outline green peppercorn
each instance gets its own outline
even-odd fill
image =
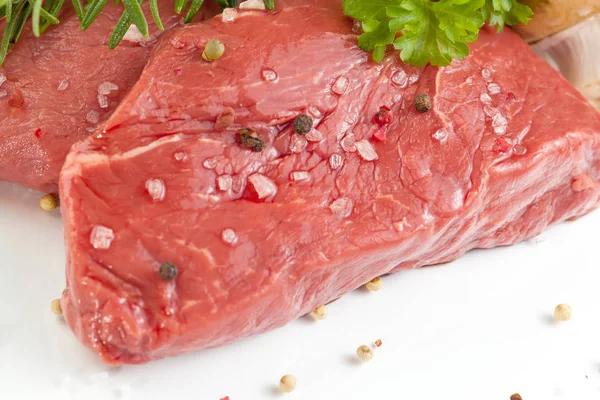
[[[159,274],[162,279],[166,281],[170,281],[176,278],[178,274],[178,270],[177,268],[173,263],[169,262],[164,262],[161,266],[159,270]]]
[[[203,59],[210,62],[218,59],[224,54],[225,48],[224,44],[218,40],[210,40],[206,45],[202,55]]]
[[[417,111],[421,113],[424,113],[431,109],[432,105],[431,101],[431,97],[427,94],[425,93],[421,93],[416,96],[414,100],[414,104]]]
[[[309,115],[303,114],[298,115],[293,122],[293,129],[297,134],[304,135],[309,133],[313,128],[314,123],[312,118]]]
[[[237,140],[242,146],[247,147],[251,149],[256,152],[260,152],[265,148],[265,143],[259,136],[256,131],[249,128],[245,128],[238,131],[237,136]]]

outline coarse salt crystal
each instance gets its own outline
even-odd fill
[[[99,85],[98,89],[98,93],[101,95],[107,95],[111,93],[113,91],[115,91],[119,89],[118,85],[115,84],[111,82],[104,82]]]
[[[501,91],[501,87],[496,83],[489,83],[487,87],[490,94],[492,95],[499,94]]]
[[[521,145],[515,145],[513,151],[515,155],[524,156],[527,152],[527,148]]]
[[[355,152],[356,150],[356,140],[354,134],[350,133],[348,133],[341,141],[341,146],[344,151],[349,152]]]
[[[338,169],[339,168],[343,165],[343,158],[341,155],[337,154],[332,154],[330,157],[329,161],[330,167],[334,170]]]
[[[297,182],[302,181],[306,181],[310,179],[310,174],[309,172],[301,171],[295,171],[290,174],[291,181],[292,180]]]
[[[349,80],[346,76],[341,76],[336,79],[336,80],[334,84],[331,89],[334,94],[341,95],[345,94],[349,86],[350,81]]]
[[[223,176],[219,176],[217,180],[218,186],[221,191],[227,191],[232,187],[233,179],[230,175],[221,175]]]
[[[492,126],[495,128],[503,126],[506,126],[508,122],[504,116],[500,113],[497,113],[493,118],[492,122]]]
[[[259,199],[263,199],[269,197],[273,195],[277,192],[277,186],[272,180],[265,176],[259,173],[257,173],[248,177],[248,180],[253,186],[258,195]]]
[[[295,135],[292,137],[292,141],[290,146],[290,150],[294,153],[300,153],[306,148],[308,143],[306,139],[303,136]]]
[[[203,166],[207,169],[211,170],[215,168],[218,164],[218,160],[214,158],[210,158],[212,159],[208,159],[203,162]]]
[[[413,84],[419,81],[420,77],[420,75],[418,74],[412,74],[409,78],[409,83]]]
[[[61,79],[57,88],[58,91],[62,91],[66,90],[69,86],[69,81],[66,79]]]
[[[356,141],[355,146],[360,156],[366,161],[373,161],[378,159],[378,155],[372,145],[368,140],[364,139],[357,142]]]
[[[491,82],[493,78],[493,73],[490,69],[486,68],[484,68],[481,73],[484,80],[484,81],[489,82]]]
[[[176,152],[174,155],[175,160],[180,161],[182,161],[186,159],[186,157],[187,157],[185,152]]]
[[[238,15],[237,9],[233,8],[226,8],[223,10],[222,17],[222,22],[228,23],[229,22],[234,22]]]
[[[6,82],[7,79],[5,75],[1,73],[0,74],[0,88],[4,82]]]
[[[506,125],[502,125],[502,126],[495,127],[494,130],[495,134],[499,135],[503,135],[506,134],[507,130],[507,126]]]
[[[97,97],[100,108],[108,108],[108,101],[107,97],[99,93]]]
[[[343,197],[335,200],[330,206],[331,211],[340,218],[346,218],[351,215],[353,208],[353,204],[351,200],[347,198]]]
[[[99,118],[100,116],[98,112],[94,110],[92,110],[87,113],[86,118],[87,122],[94,124],[96,124],[99,122]]]
[[[224,230],[223,229],[221,236],[223,241],[228,244],[233,245],[237,243],[238,239],[238,237],[235,231],[229,228],[228,228]]]
[[[139,30],[135,24],[131,24],[127,31],[123,37],[123,41],[128,41],[136,43],[140,43],[146,39],[142,33]]]
[[[166,192],[166,188],[164,182],[160,179],[147,179],[145,186],[148,193],[153,200],[160,201],[164,200]]]
[[[486,93],[482,93],[480,97],[480,101],[484,104],[488,104],[488,105],[492,103],[492,98]]]
[[[241,9],[252,10],[266,10],[266,8],[265,4],[263,0],[247,0],[239,4],[239,8]]]
[[[309,133],[305,135],[306,140],[310,142],[321,142],[323,139],[323,134],[319,131],[315,129],[312,129]]]
[[[401,70],[393,74],[391,79],[393,83],[401,88],[405,88],[408,84],[409,79],[408,76],[404,70]]]
[[[274,70],[270,69],[264,69],[262,72],[262,76],[263,80],[268,81],[275,81],[278,77],[278,75]]]
[[[113,230],[104,226],[97,225],[93,228],[90,235],[90,244],[96,249],[106,249],[110,248],[111,244],[115,237]]]
[[[439,141],[442,142],[446,140],[448,135],[447,131],[445,129],[441,128],[442,129],[438,129],[434,134],[433,132],[432,136],[434,139]]]

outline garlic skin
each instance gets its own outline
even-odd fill
[[[532,45],[533,50],[545,59],[578,89],[590,102],[600,112],[600,14],[596,14],[577,24],[558,33],[548,37]]]

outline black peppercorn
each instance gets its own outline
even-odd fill
[[[428,94],[424,93],[422,93],[415,96],[414,103],[416,110],[421,113],[424,113],[431,109],[432,105],[431,102],[431,98]]]
[[[255,131],[249,128],[245,128],[238,131],[237,136],[237,140],[242,146],[247,147],[251,149],[256,152],[260,152],[264,149],[265,145],[264,141],[263,141]]]
[[[162,279],[166,281],[170,281],[176,278],[178,274],[178,270],[177,268],[173,263],[169,262],[164,262],[161,266],[159,270],[159,274]]]
[[[309,133],[313,128],[313,119],[308,115],[304,114],[300,114],[300,115],[296,117],[293,123],[293,129],[297,134],[304,135]]]

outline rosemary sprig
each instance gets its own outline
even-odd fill
[[[58,15],[64,4],[64,0],[0,0],[0,19],[5,18],[6,22],[0,43],[0,67],[1,67],[10,49],[18,40],[27,20],[31,17],[32,29],[35,36],[39,37],[50,25],[59,23]],[[114,0],[115,4],[123,3],[124,11],[113,31],[109,41],[109,48],[116,48],[133,22],[143,36],[149,37],[148,23],[141,7],[143,0]],[[107,4],[108,0],[71,0],[76,14],[81,23],[81,29],[85,30],[91,26]],[[205,0],[174,0],[176,13],[181,13],[187,8],[184,21],[190,23],[203,4]],[[156,25],[162,32],[164,28],[159,13],[158,0],[149,0],[151,14]],[[219,5],[224,8],[237,6],[241,0],[213,0]],[[267,9],[274,10],[274,0],[263,0]]]

